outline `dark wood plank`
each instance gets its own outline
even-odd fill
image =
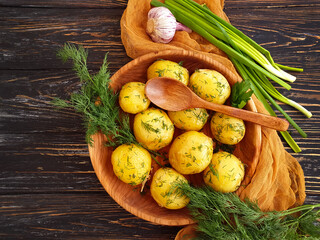
[[[138,218],[128,213],[118,205],[104,193],[82,194],[30,194],[0,196],[1,207],[0,210],[0,237],[3,239],[101,239],[143,239],[173,239],[181,227],[172,227],[155,225]],[[310,203],[315,203],[311,198]]]
[[[231,23],[244,32],[258,43],[270,51],[276,62],[282,63],[292,66],[296,66],[304,68],[306,72],[311,71],[318,72],[317,67],[313,67],[317,62],[319,55],[319,37],[318,33],[314,31],[320,25],[319,8],[307,8],[301,7],[299,8],[285,8],[277,10],[282,13],[274,15],[274,12],[267,9],[255,9],[244,13],[241,11],[227,10],[226,12],[230,19]]]
[[[0,208],[0,238],[5,239],[93,239],[173,239],[180,227],[173,227],[154,225],[141,219],[129,214],[116,203],[105,193],[97,194],[32,194],[0,196],[1,207]]]
[[[0,69],[36,69],[61,68],[61,63],[56,60],[55,54],[58,48],[67,41],[83,45],[91,49],[92,59],[101,59],[107,51],[118,62],[111,62],[119,65],[128,60],[121,42],[119,20],[123,11],[122,9],[111,10],[105,9],[48,9],[0,8],[1,23],[3,30],[1,34],[0,43],[2,51],[0,58],[1,64]],[[318,35],[315,30],[319,24],[319,8],[302,7],[300,8],[281,8],[281,14],[274,16],[273,12],[266,9],[252,9],[246,14],[240,11],[230,9],[226,12],[230,17],[231,22],[250,36],[260,44],[266,47],[273,55],[275,59],[281,63],[293,66],[300,66],[306,69],[317,69],[318,52],[319,48]]]
[[[95,0],[97,1],[83,0],[80,1],[76,0],[70,0],[66,1],[60,0],[16,0],[13,1],[9,0],[0,0],[0,6],[13,7],[22,7],[26,8],[28,7],[35,8],[33,7],[49,8],[53,8],[51,7],[58,8],[124,8],[127,4],[127,0]]]
[[[120,8],[124,8],[128,1],[126,0],[98,0],[94,1],[84,0],[71,0],[67,1],[59,0],[44,0],[46,1],[38,0],[0,0],[0,6],[21,7],[39,7],[72,8]],[[308,6],[316,6],[320,3],[316,0],[310,0],[306,2],[298,0],[290,0],[290,2],[283,0],[267,0],[269,1],[261,0],[249,0],[245,1],[241,0],[225,0],[225,8],[248,8],[246,9],[254,8],[262,8],[266,7],[271,8],[287,7]]]
[[[289,8],[293,7],[314,6],[319,6],[319,2],[316,0],[301,1],[299,0],[292,0],[288,1],[284,0],[267,0],[269,1],[261,0],[248,0],[244,1],[240,0],[225,0],[225,8],[244,8],[248,9],[253,8]]]
[[[89,62],[97,67],[99,66],[104,55],[109,52],[109,57],[114,59],[111,63],[111,68],[116,65],[120,66],[129,60],[121,43],[120,32],[120,18],[124,9],[72,9],[6,8],[0,8],[0,19],[1,33],[0,44],[1,48],[0,59],[1,64],[0,69],[45,69],[66,68],[61,63],[61,61],[57,61],[56,55],[57,51],[65,42],[69,42],[82,45],[87,48],[91,49],[90,53]]]

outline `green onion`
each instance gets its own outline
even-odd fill
[[[303,72],[303,69],[301,68],[297,68],[285,66],[277,63],[275,63],[278,67],[284,70],[286,70],[298,72]]]
[[[276,113],[274,111],[266,99],[256,86],[255,83],[253,83],[247,75],[243,68],[243,65],[242,65],[238,62],[236,60],[232,59],[233,64],[234,64],[241,76],[243,76],[243,80],[246,81],[250,81],[251,85],[251,88],[253,91],[258,100],[262,103],[271,116],[277,117]],[[280,133],[284,139],[292,149],[295,153],[297,153],[301,152],[301,150],[297,143],[294,140],[288,131],[282,131]]]
[[[286,80],[291,82],[295,81],[295,77],[283,71],[277,66],[274,63],[269,53],[270,58],[271,60],[271,64],[268,59],[253,46],[238,35],[233,32],[229,28],[225,26],[226,30],[230,36],[236,43],[242,51],[249,55],[254,60],[267,70],[279,77]],[[217,21],[216,18],[213,18],[213,13],[209,14],[210,11],[208,9],[196,4],[193,0],[166,0],[165,2],[168,6],[175,7],[179,8],[185,12],[191,12],[191,15],[197,14],[196,18],[200,21],[212,23],[212,21]],[[222,40],[221,36],[211,34]]]
[[[267,92],[271,95],[278,100],[291,106],[295,108],[301,112],[307,117],[310,118],[312,117],[312,113],[299,104],[292,100],[287,98],[280,93],[279,92],[268,80],[264,75],[259,74],[260,78],[260,83]]]
[[[275,101],[268,93],[259,83],[257,79],[259,78],[258,74],[251,69],[245,68],[244,68],[247,73],[250,77],[250,79],[254,82],[256,86],[262,94],[277,110],[281,112],[293,127],[299,132],[302,137],[307,137],[307,135],[294,121],[276,102]]]
[[[295,108],[303,113],[307,117],[313,116],[309,111],[297,103],[283,96],[271,83],[268,79],[271,79],[289,91],[291,86],[279,78],[281,78],[290,82],[294,81],[295,77],[282,70],[287,70],[300,72],[304,69],[284,66],[274,62],[269,51],[262,47],[253,40],[236,28],[210,11],[208,7],[199,4],[191,0],[167,0],[163,3],[156,0],[152,0],[150,4],[157,7],[162,6],[166,7],[171,11],[178,21],[184,24],[216,46],[227,54],[244,80],[250,81],[252,89],[257,97],[264,105],[267,110],[271,115],[276,116],[274,111],[270,104],[272,104],[277,110],[281,112],[294,128],[299,132],[301,136],[306,137],[307,135],[285,112],[276,102],[273,98],[283,102]],[[291,148],[296,152],[302,151],[292,138],[288,132],[280,132]]]
[[[226,53],[228,55],[236,59],[246,65],[256,69],[270,78],[289,91],[292,87],[259,65],[251,59],[245,57],[241,54],[222,41],[219,40],[212,35],[217,34],[221,37],[223,34],[216,30],[202,19],[191,13],[187,9],[180,6],[176,3],[172,1],[167,0],[165,6],[171,11],[178,21],[182,23],[190,28],[205,38],[210,42]],[[151,4],[154,2],[152,0]]]
[[[277,117],[276,113],[274,111],[267,101],[265,96],[262,94],[260,90],[258,90],[262,87],[257,87],[258,82],[255,82],[251,81],[249,76],[248,75],[246,70],[244,69],[245,67],[240,63],[234,59],[230,59],[240,74],[243,78],[244,81],[249,81],[251,84],[251,88],[253,91],[258,100],[262,103],[271,116]],[[288,131],[281,131],[280,133],[284,139],[292,149],[295,153],[301,152],[301,150],[297,143],[294,140]],[[268,99],[272,98],[270,97],[270,95]],[[280,106],[277,107],[281,108]]]

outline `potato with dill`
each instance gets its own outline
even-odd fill
[[[150,187],[151,195],[155,201],[160,205],[158,206],[164,207],[170,209],[180,209],[186,206],[189,202],[189,198],[181,193],[182,192],[177,191],[177,185],[180,183],[188,183],[187,179],[182,175],[171,168],[159,168],[155,173],[152,179],[151,185]]]
[[[189,86],[198,96],[207,101],[219,104],[224,104],[229,97],[231,93],[231,88],[226,78],[220,73],[214,70],[206,69],[197,69],[190,77]]]
[[[236,191],[240,186],[245,174],[244,164],[234,155],[227,152],[221,151],[213,154],[212,159],[209,165],[205,170],[203,174],[203,177],[205,184],[211,186],[214,190],[225,193],[232,192]]]
[[[150,108],[137,114],[134,118],[133,129],[136,140],[140,143],[146,148],[150,150],[158,150],[170,144],[173,138],[174,130],[174,126],[172,122],[168,116],[163,110],[154,108]]]
[[[209,137],[203,133],[195,131],[188,131],[178,136],[173,142],[170,148],[169,153],[169,161],[172,167],[180,173],[183,174],[194,174],[202,172],[209,164],[212,158],[213,150],[213,140]]]
[[[199,108],[192,108],[187,110],[179,111],[168,111],[168,115],[169,117],[177,128],[184,130],[191,131],[191,130],[198,131],[202,129],[206,123],[209,115],[208,114],[206,110],[207,109]]]
[[[216,112],[212,117],[210,123],[210,128],[214,138],[218,141],[224,144],[233,145],[234,145],[240,142],[243,138],[245,134],[245,125],[243,120],[220,113]]]
[[[150,104],[150,100],[146,97],[145,92],[145,84],[140,82],[129,82],[124,85],[121,89],[119,95],[119,104],[122,110],[127,113],[136,114],[148,108]]]
[[[175,62],[167,60],[157,60],[152,65],[151,64],[147,70],[147,76],[148,80],[155,77],[168,77],[173,78],[185,84],[186,85],[188,85],[189,81],[189,74],[188,70],[179,64]]]
[[[115,174],[120,180],[133,186],[141,184],[149,175],[151,168],[151,156],[149,152],[143,148],[135,144],[123,144],[116,148],[112,153],[111,158],[111,162],[113,166],[113,170]]]

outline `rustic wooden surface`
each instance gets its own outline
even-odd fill
[[[110,198],[101,186],[94,173],[89,159],[87,146],[84,140],[84,131],[79,114],[64,110],[54,111],[49,102],[54,97],[66,98],[78,85],[78,80],[70,69],[70,65],[61,63],[55,56],[57,49],[67,41],[84,45],[90,49],[89,66],[92,70],[96,70],[100,64],[105,52],[109,52],[110,71],[113,73],[130,60],[126,55],[121,43],[119,19],[128,2],[124,0],[55,0],[0,0],[0,157],[1,161],[0,180],[0,239],[9,239],[173,239],[180,227],[170,227],[154,225],[138,218],[125,211]],[[320,63],[319,31],[320,25],[320,1],[280,0],[257,1],[249,0],[226,0],[225,10],[232,23],[268,49],[279,63],[303,67],[305,72],[297,74],[298,78],[292,85],[292,91],[281,91],[287,96],[306,106],[313,114],[313,118],[307,119],[301,114],[287,106],[283,107],[308,134],[308,138],[304,139],[291,129],[292,134],[302,149],[301,153],[295,154],[285,145],[288,151],[299,160],[305,172],[306,182],[307,203],[320,203],[320,151],[319,147],[320,119]]]

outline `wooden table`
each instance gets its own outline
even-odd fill
[[[0,118],[0,157],[1,161],[0,186],[0,239],[7,239],[151,239],[173,239],[180,228],[155,225],[140,219],[125,211],[112,200],[101,186],[91,166],[80,114],[65,110],[55,111],[49,103],[53,97],[67,98],[78,85],[78,80],[70,68],[70,64],[63,64],[56,57],[56,51],[67,41],[85,46],[90,49],[89,66],[93,71],[98,69],[105,53],[109,52],[110,69],[112,74],[129,61],[121,42],[119,21],[128,1],[122,0],[87,1],[83,0],[56,1],[44,0],[0,0],[0,95],[1,99]],[[307,119],[300,113],[287,106],[283,107],[308,134],[308,138],[303,139],[291,128],[292,134],[302,149],[301,153],[295,154],[285,145],[288,151],[299,160],[305,172],[307,198],[305,203],[320,203],[320,151],[319,147],[320,119],[320,53],[319,41],[320,15],[320,3],[316,0],[303,1],[299,0],[271,0],[265,1],[241,0],[226,0],[225,10],[232,23],[265,47],[270,50],[277,62],[284,64],[303,67],[305,72],[297,74],[298,79],[292,86],[292,91],[282,91],[287,96],[307,107],[313,114],[312,119]]]

